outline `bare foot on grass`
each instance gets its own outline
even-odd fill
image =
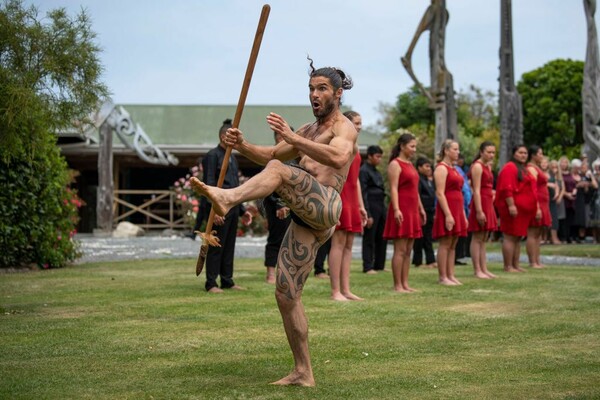
[[[350,292],[346,293],[344,293],[343,296],[347,298],[345,299],[356,301],[360,301],[364,300],[364,299],[357,296]]]
[[[275,382],[270,383],[273,385],[291,385],[307,387],[314,387],[315,383],[314,379],[311,373],[302,374],[294,370],[291,374]]]

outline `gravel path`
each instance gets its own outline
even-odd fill
[[[100,238],[89,235],[80,234],[75,238],[80,241],[83,255],[77,262],[79,264],[91,262],[118,261],[162,258],[166,259],[175,258],[196,258],[198,254],[201,244],[200,240],[193,241],[185,237],[173,236],[169,237],[151,236],[128,238]],[[239,237],[236,244],[235,257],[244,258],[260,258],[264,257],[265,236],[261,237]],[[556,256],[542,256],[542,262],[549,265],[555,265],[600,266],[600,258],[587,258]],[[353,250],[353,259],[361,259],[361,240],[357,237]],[[498,253],[488,253],[488,260],[492,262],[502,262],[502,256]],[[392,247],[390,243],[387,248],[388,259],[392,257]],[[522,254],[521,263],[527,263],[527,256]]]

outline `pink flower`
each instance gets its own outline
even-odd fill
[[[183,177],[179,179],[179,182],[183,184],[184,182],[185,184],[186,179],[185,181],[185,177],[184,179]]]
[[[194,206],[192,209],[194,213],[198,213],[199,209],[199,208],[198,206]]]
[[[181,198],[182,201],[185,202],[187,201],[187,197],[186,195],[182,195]]]
[[[180,182],[179,181],[175,181],[174,185],[175,187],[179,187],[180,186]]]
[[[196,199],[192,199],[194,200],[191,200],[192,205],[194,206],[198,206],[199,204],[198,200]]]

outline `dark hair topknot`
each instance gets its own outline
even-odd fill
[[[325,77],[329,79],[331,83],[335,90],[341,88],[345,90],[349,90],[353,87],[353,83],[352,78],[339,68],[335,67],[326,67],[315,69],[314,62],[307,54],[307,58],[310,62],[310,70],[309,75],[311,78],[319,76]]]

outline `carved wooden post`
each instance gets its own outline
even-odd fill
[[[419,89],[428,99],[430,108],[435,109],[435,146],[437,152],[443,143],[446,139],[458,140],[457,117],[452,74],[447,69],[445,63],[445,29],[448,22],[449,16],[446,6],[445,0],[431,0],[431,4],[427,9],[418,26],[417,30],[405,55],[401,60],[403,65]],[[429,90],[425,89],[412,70],[412,53],[422,33],[428,29],[430,33],[429,47],[430,63],[430,75],[431,85]]]
[[[594,161],[600,154],[600,63],[598,49],[598,42],[597,33],[594,16],[596,9],[596,0],[583,0],[587,26],[587,46],[582,91],[583,123],[583,134],[585,143],[584,150],[590,162]]]
[[[512,147],[523,142],[522,105],[522,99],[516,89],[514,82],[513,48],[512,37],[512,21],[511,0],[501,0],[501,22],[500,67],[499,87],[500,139],[500,148],[499,165],[501,166],[510,160]]]
[[[113,129],[106,119],[99,129],[100,141],[98,159],[98,173],[97,212],[97,229],[101,232],[107,233],[112,231],[113,209],[113,156],[112,149]]]

